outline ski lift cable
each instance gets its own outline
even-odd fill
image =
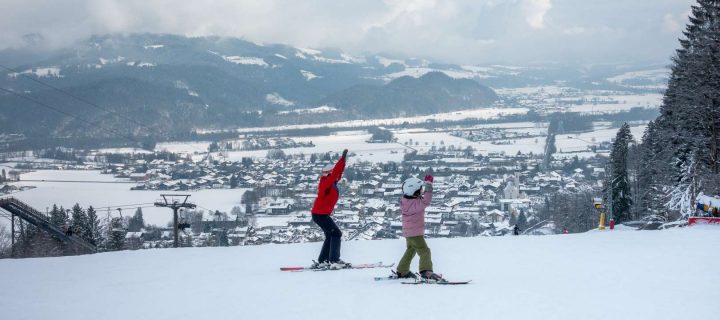
[[[202,209],[205,210],[212,212],[212,210],[200,205],[198,205],[196,204],[197,207]]]
[[[93,208],[96,209],[103,209],[103,210],[107,209],[111,209],[127,207],[133,207],[140,206],[153,205],[153,203],[139,203],[137,204],[118,205],[111,206],[97,207]]]
[[[103,107],[86,99],[77,96],[67,91],[54,86],[47,83],[38,79],[31,77],[16,70],[7,66],[0,64],[0,67],[28,79],[37,83],[55,90],[61,93],[71,97],[78,101],[82,102],[97,109],[101,110],[109,114],[115,115],[125,120],[133,123],[150,131],[154,131],[150,126],[139,121],[112,110]],[[201,152],[206,152],[190,144],[183,144],[189,147]],[[72,116],[67,114],[65,115]]]
[[[0,91],[6,92],[18,97],[32,102],[43,107],[77,120],[85,124],[95,127],[103,127],[100,125],[79,117],[42,102],[30,97],[26,96],[5,88],[0,87]],[[120,137],[127,139],[133,142],[142,143],[130,136],[124,134],[116,130],[108,128],[103,128],[116,134]]]
[[[48,87],[82,102],[107,113],[113,114],[126,120],[134,123],[140,126],[147,127],[147,125],[143,124],[136,120],[125,116],[119,113],[100,106],[94,103],[70,93],[65,90],[59,88],[40,80],[19,72],[16,70],[1,64],[0,63],[0,67],[2,68],[20,75],[23,77],[47,87]]]

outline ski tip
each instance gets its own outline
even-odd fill
[[[307,268],[299,267],[282,267],[281,266],[280,271],[302,271],[306,269]]]

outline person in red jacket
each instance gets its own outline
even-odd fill
[[[342,156],[334,166],[328,165],[323,169],[319,184],[317,197],[311,210],[312,216],[312,220],[323,230],[325,237],[319,257],[317,262],[313,264],[313,268],[324,268],[337,269],[348,268],[352,265],[341,260],[340,255],[341,241],[342,233],[331,217],[331,216],[339,197],[339,192],[337,184],[341,178],[345,168],[347,154],[348,150],[344,149]]]

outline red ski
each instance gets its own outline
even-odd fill
[[[419,281],[411,282],[402,282],[402,284],[410,284],[414,285],[427,284],[448,285],[462,285],[471,283],[472,280],[464,281],[444,281],[446,280],[441,281],[437,281],[417,280]]]
[[[362,264],[352,264],[352,266],[348,268],[338,269],[323,268],[301,267],[281,267],[280,270],[283,271],[299,272],[306,271],[327,271],[332,270],[355,269],[379,268],[389,268],[394,266],[394,262],[393,264],[386,265],[381,262],[376,263]]]

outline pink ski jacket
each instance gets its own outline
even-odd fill
[[[424,235],[425,225],[424,219],[425,217],[425,208],[431,204],[432,198],[432,191],[427,191],[422,197],[414,199],[401,198],[400,205],[402,212],[402,229],[404,237],[412,237]]]

